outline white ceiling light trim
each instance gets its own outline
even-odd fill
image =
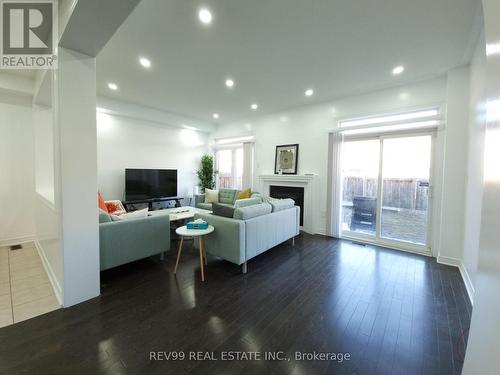
[[[310,88],[305,91],[305,95],[309,97],[313,95],[314,94],[314,90]]]
[[[140,57],[139,59],[139,63],[145,68],[150,68],[151,66],[151,61],[148,59],[144,57]]]
[[[226,87],[231,88],[233,88],[235,83],[234,84],[234,80],[229,78],[227,79],[226,79],[225,83]]]
[[[118,88],[117,84],[116,84],[112,82],[108,83],[107,85],[109,89],[114,91],[118,90]]]
[[[219,117],[220,117],[218,113],[213,113],[212,117],[215,119],[219,119]]]
[[[211,24],[213,17],[211,12],[206,8],[201,8],[198,13],[198,17],[201,22],[206,25],[207,25]]]
[[[394,75],[398,75],[403,73],[405,69],[404,66],[400,66],[402,65],[398,66],[397,66],[393,68],[392,73]]]
[[[253,110],[257,110],[259,106],[257,105],[259,104],[254,103],[252,104],[251,105],[251,109]]]

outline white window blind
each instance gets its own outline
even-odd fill
[[[359,118],[349,119],[339,121],[338,127],[334,132],[340,132],[345,136],[349,136],[378,133],[385,133],[415,130],[436,128],[443,124],[441,114],[438,108],[428,108],[426,109],[416,110],[412,111]]]

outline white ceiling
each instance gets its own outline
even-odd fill
[[[265,113],[274,113],[293,107],[437,76],[456,66],[466,63],[473,36],[474,23],[480,0],[255,0],[251,1],[219,0],[143,0],[100,53],[97,60],[98,94],[207,121],[213,121],[212,113],[219,112],[221,124]],[[197,17],[198,10],[203,4],[213,12],[213,23],[209,26],[200,24]],[[139,55],[147,57],[153,62],[150,70],[143,69],[138,62]],[[406,69],[402,76],[391,75],[392,67],[402,64]],[[227,77],[233,78],[236,84],[231,91],[223,83]],[[112,93],[107,87],[108,82],[117,83],[119,90]],[[316,94],[306,98],[303,91],[311,86]],[[251,111],[250,104],[259,103],[259,111]]]

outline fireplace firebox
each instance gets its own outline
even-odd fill
[[[304,210],[304,187],[281,186],[275,185],[271,185],[269,195],[273,198],[281,199],[290,198],[295,201],[295,205],[300,207],[300,226],[303,226]]]

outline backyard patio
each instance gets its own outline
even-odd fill
[[[382,207],[381,237],[386,238],[420,244],[426,244],[427,222],[427,210],[405,209],[397,209],[389,207]],[[342,216],[343,230],[351,230],[352,204],[345,202],[343,206],[343,212]],[[357,227],[354,231],[368,234],[375,234],[369,228],[364,229]]]

